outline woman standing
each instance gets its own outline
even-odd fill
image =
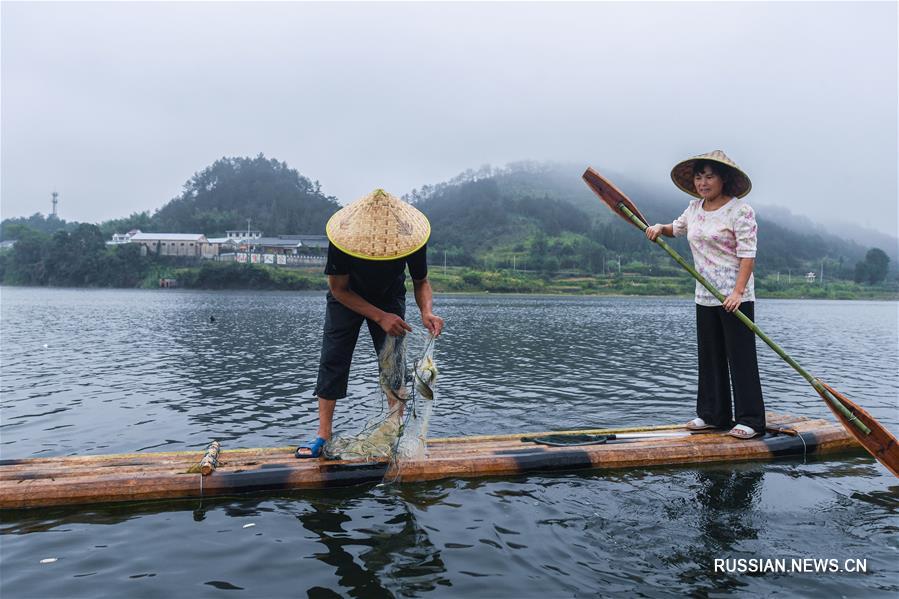
[[[697,417],[686,425],[691,430],[732,427],[729,434],[740,439],[749,439],[765,433],[765,412],[758,370],[754,333],[731,313],[737,308],[750,319],[754,319],[754,286],[753,271],[756,253],[757,226],[753,209],[742,199],[752,189],[749,177],[721,150],[683,160],[672,169],[671,177],[677,187],[696,198],[674,222],[666,225],[656,224],[646,229],[646,236],[653,241],[661,234],[670,237],[687,235],[696,270],[726,297],[722,304],[697,281],[695,293],[699,373],[697,400]],[[733,388],[733,410],[731,403],[731,381]]]

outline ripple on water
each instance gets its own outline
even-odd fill
[[[863,455],[834,459],[567,474],[344,489],[249,498],[3,514],[3,596],[214,595],[232,592],[275,597],[334,592],[344,595],[557,596],[708,594],[896,594],[899,577],[896,516],[899,488],[885,470]],[[196,448],[217,437],[231,447],[286,445],[311,434],[316,422],[315,385],[324,303],[320,293],[223,293],[4,289],[0,317],[2,456],[13,457]],[[431,434],[437,436],[681,421],[692,416],[695,390],[695,334],[691,301],[678,299],[464,297],[438,297],[436,306],[448,325],[435,354],[441,371]],[[760,325],[808,369],[858,401],[895,431],[899,426],[896,409],[899,386],[896,309],[893,303],[764,301],[757,306]],[[794,557],[868,558],[870,572],[864,576],[775,575],[750,577],[712,571],[715,557]],[[805,382],[764,346],[758,345],[764,390],[769,408],[830,418],[826,407]],[[337,406],[336,429],[354,431],[383,409],[377,398],[376,366],[365,331],[354,358],[350,395]]]

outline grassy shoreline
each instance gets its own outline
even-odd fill
[[[589,275],[573,273],[546,274],[508,270],[478,270],[461,267],[432,267],[428,275],[435,293],[504,294],[528,295],[650,297],[693,297],[695,282],[689,275],[649,275],[627,272],[611,275]],[[139,288],[158,288],[160,278],[175,278],[179,288],[216,290],[327,290],[327,279],[320,267],[298,269],[268,266],[210,262],[197,266],[174,267],[155,269],[144,278]],[[756,296],[761,299],[899,300],[899,281],[894,280],[876,285],[863,285],[841,279],[811,284],[801,280],[789,283],[773,275],[756,279]]]
[[[672,276],[654,276],[628,272],[611,275],[589,275],[570,273],[547,275],[533,272],[505,270],[479,270],[468,268],[431,266],[428,276],[436,293],[463,293],[549,295],[693,297],[695,282],[687,273]],[[269,266],[207,263],[201,266],[176,269],[170,273],[185,288],[210,289],[252,289],[327,290],[327,279],[320,268],[287,269]],[[761,299],[803,299],[878,300],[899,301],[899,282],[893,281],[873,286],[838,280],[810,284],[798,279],[788,283],[781,277],[769,276],[756,279],[756,295]],[[146,281],[147,286],[154,286],[156,281]]]

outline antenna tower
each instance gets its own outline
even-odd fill
[[[58,218],[57,210],[58,200],[58,192],[54,190],[52,193],[52,210],[51,217]]]

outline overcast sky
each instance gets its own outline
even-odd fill
[[[59,214],[67,220],[97,222],[159,207],[179,193],[185,180],[220,157],[264,155],[285,161],[345,203],[379,186],[400,195],[424,184],[441,182],[468,168],[530,159],[575,162],[666,185],[672,164],[697,153],[723,148],[754,180],[750,203],[782,206],[821,222],[847,221],[897,234],[897,5],[893,2],[716,3],[301,3],[4,3],[2,7],[2,217],[49,213],[51,190],[60,192]]]

